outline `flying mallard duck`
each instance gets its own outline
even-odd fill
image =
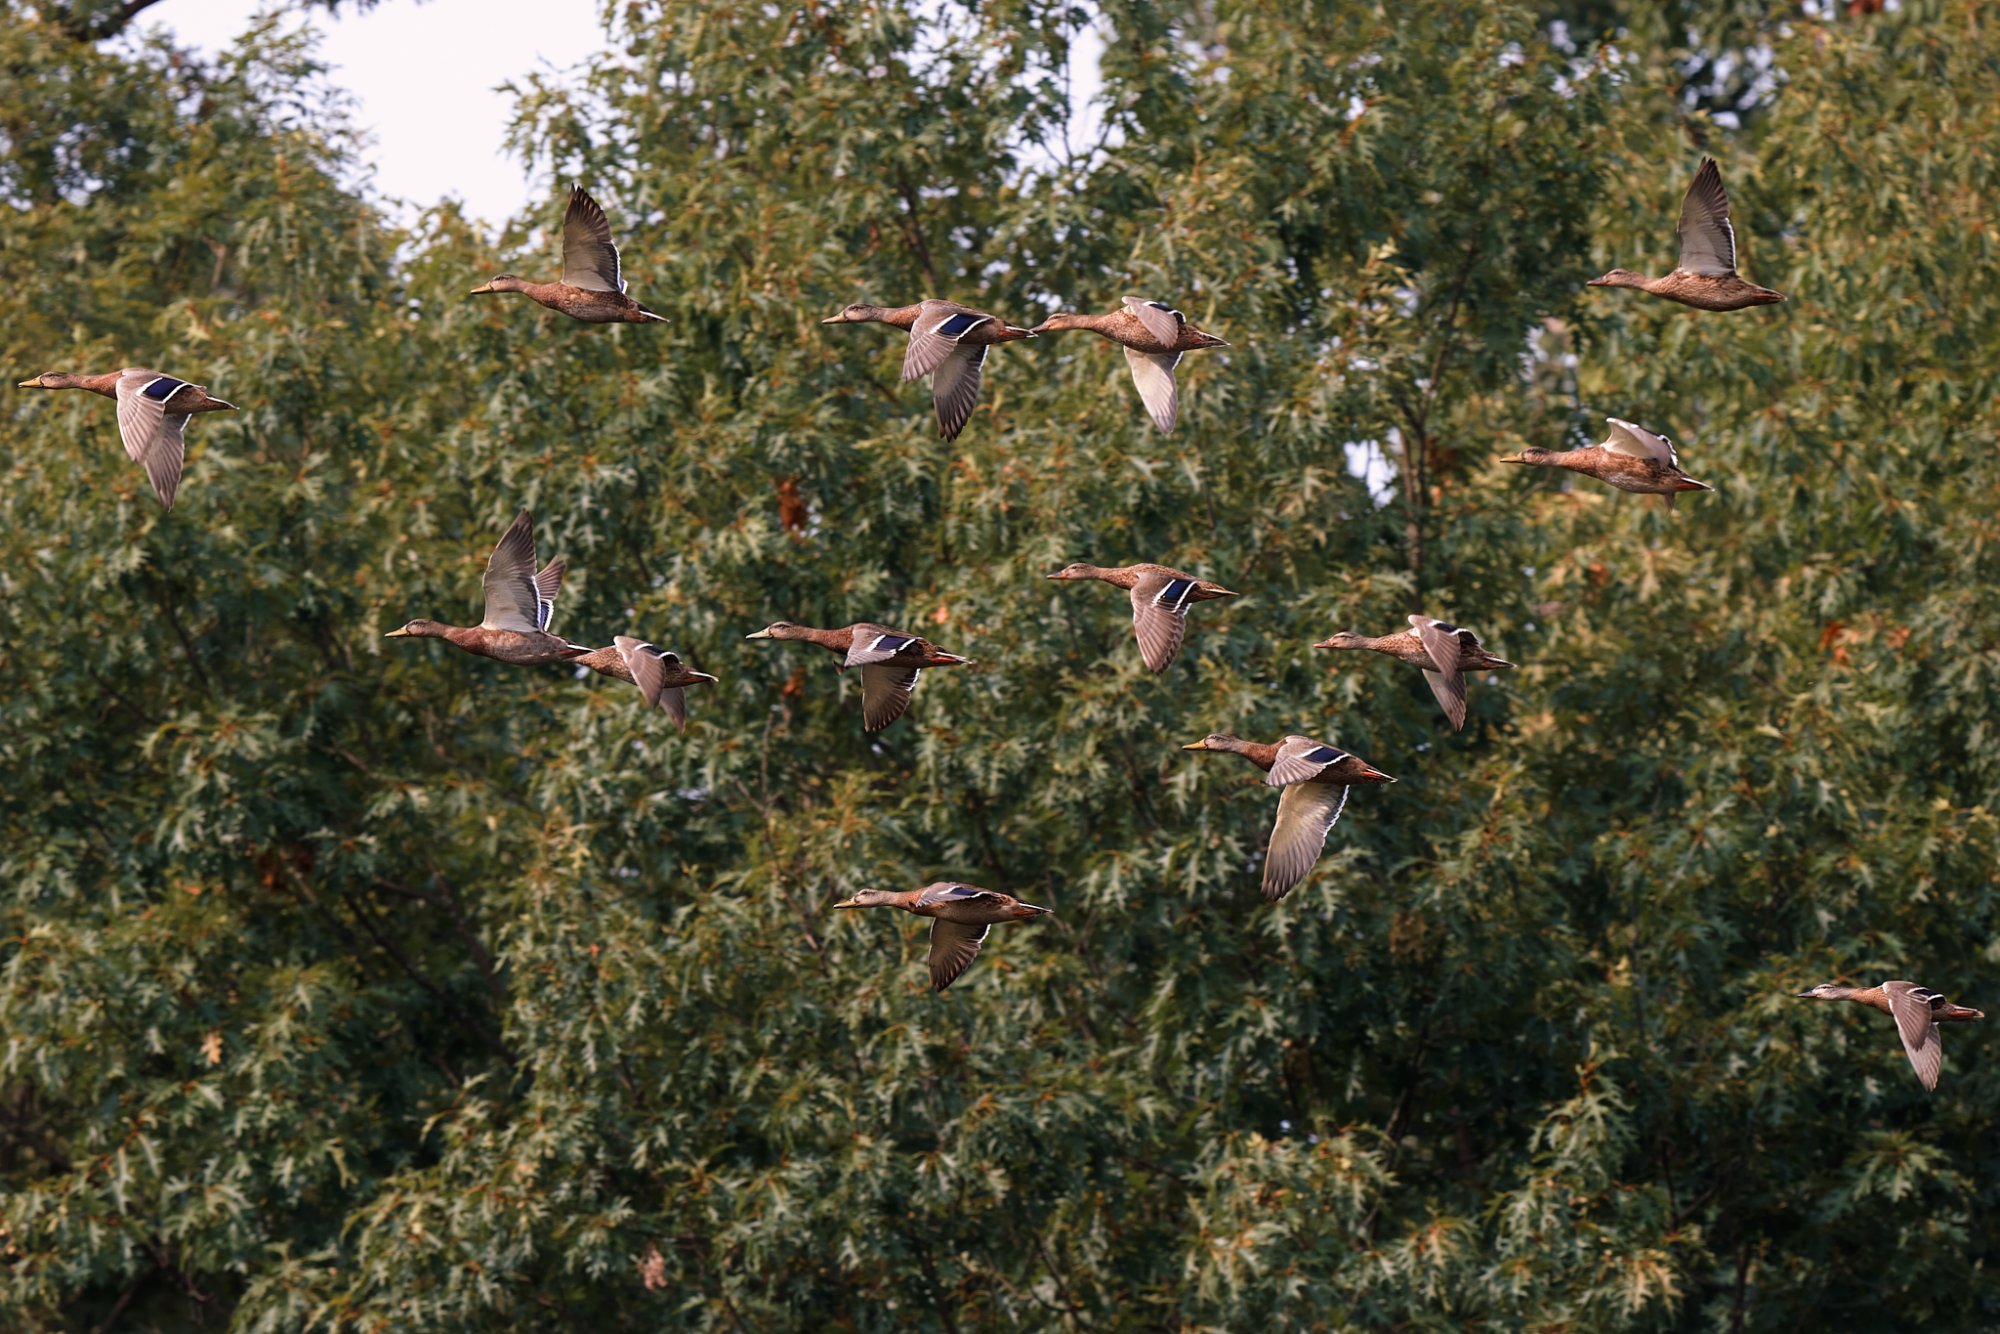
[[[1283,789],[1267,850],[1262,881],[1262,895],[1271,902],[1281,899],[1305,878],[1324,848],[1325,840],[1344,807],[1350,785],[1392,783],[1396,780],[1337,747],[1301,735],[1289,735],[1277,744],[1250,743],[1221,732],[1182,747],[1186,750],[1236,753],[1267,773],[1266,784]]]
[[[1670,510],[1679,491],[1709,491],[1713,488],[1682,473],[1671,439],[1615,417],[1606,419],[1611,429],[1608,439],[1600,444],[1562,452],[1530,447],[1500,462],[1559,468],[1592,476],[1622,491],[1663,495]]]
[[[492,551],[484,578],[485,607],[482,622],[478,627],[459,627],[425,619],[412,620],[385,637],[441,638],[470,653],[520,665],[534,665],[576,659],[592,652],[587,646],[573,644],[547,631],[566,567],[559,559],[537,572],[531,514],[523,509]]]
[[[159,504],[168,511],[173,507],[184,463],[186,423],[193,413],[236,410],[233,405],[210,396],[205,388],[149,369],[129,368],[96,376],[49,372],[18,384],[21,388],[82,389],[115,399],[121,437],[129,456],[145,468]]]
[[[1144,563],[1121,567],[1100,567],[1077,561],[1046,577],[1053,580],[1096,580],[1130,591],[1134,630],[1146,668],[1160,674],[1174,661],[1185,635],[1188,608],[1197,601],[1240,596],[1215,583],[1163,565]]]
[[[1028,919],[1052,912],[1048,909],[1025,903],[1010,895],[958,882],[942,881],[909,891],[862,889],[849,899],[832,905],[838,910],[890,905],[932,920],[928,966],[933,989],[941,993],[972,963],[993,924]]]
[[[614,637],[614,646],[595,650],[573,660],[574,665],[638,686],[648,708],[657,707],[666,712],[678,731],[685,732],[687,724],[685,688],[691,685],[716,683],[715,676],[689,668],[677,654],[636,638],[622,635]]]
[[[1127,295],[1120,310],[1099,316],[1058,311],[1031,331],[1038,334],[1085,328],[1121,345],[1141,400],[1159,432],[1172,432],[1177,422],[1178,399],[1175,369],[1182,354],[1206,348],[1227,347],[1228,342],[1191,326],[1183,313],[1164,303]]]
[[[1969,1022],[1985,1018],[1982,1012],[1950,1003],[1941,993],[1904,980],[1893,980],[1865,989],[1828,982],[1798,994],[1799,998],[1850,1001],[1875,1008],[1894,1017],[1908,1060],[1926,1090],[1935,1090],[1941,1070],[1940,1022]]]
[[[472,290],[471,294],[522,293],[539,304],[586,323],[666,322],[625,293],[628,287],[621,274],[620,257],[607,220],[600,206],[578,185],[573,185],[563,225],[563,273],[559,282],[535,283],[503,273]]]
[[[1677,269],[1660,278],[1650,278],[1622,268],[1614,268],[1586,286],[1636,288],[1694,308],[1722,312],[1783,302],[1785,295],[1744,280],[1737,274],[1735,238],[1727,195],[1715,160],[1705,157],[1683,201],[1678,230],[1680,248]]]
[[[1421,667],[1433,693],[1455,731],[1463,728],[1467,710],[1465,672],[1509,669],[1515,665],[1488,652],[1474,632],[1430,617],[1412,614],[1408,618],[1411,629],[1377,637],[1341,631],[1313,647],[1342,650],[1371,650]]]
[[[983,363],[989,346],[1035,336],[1031,330],[1007,324],[994,315],[950,301],[932,299],[892,309],[856,302],[820,323],[878,322],[911,331],[901,374],[905,382],[933,374],[934,405],[943,440],[953,440],[962,431],[978,400]]]
[[[966,664],[969,659],[941,651],[924,638],[869,623],[859,623],[836,629],[814,629],[781,620],[745,638],[810,642],[843,656],[839,671],[859,666],[862,675],[864,728],[868,733],[883,730],[903,715],[923,669]]]

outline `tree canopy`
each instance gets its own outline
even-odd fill
[[[2000,1322],[2000,1072],[1980,1025],[1948,1030],[1943,1084],[1920,1088],[1885,1017],[1792,999],[1817,981],[1905,978],[2000,1006],[2000,534],[1999,31],[1970,0],[1843,6],[892,0],[605,6],[600,60],[521,82],[511,141],[548,198],[494,238],[444,205],[401,227],[371,192],[367,142],[315,56],[305,0],[207,60],[98,5],[0,2],[0,256],[10,377],[155,364],[238,405],[195,421],[178,505],[160,512],[101,398],[9,390],[0,559],[0,1326],[75,1330],[846,1329],[1963,1329]],[[1052,309],[1109,310],[1129,291],[1170,301],[1232,344],[1182,361],[1179,432],[1155,433],[1112,346],[1080,332],[995,348],[971,425],[943,443],[892,330],[818,325],[847,302],[953,297],[1030,326]],[[554,629],[594,646],[640,634],[721,678],[691,693],[684,736],[622,683],[382,637],[415,616],[467,621],[490,545],[520,507],[570,571]],[[1248,766],[1179,749],[1215,730],[1330,739],[1401,780],[1355,791],[1313,875],[1275,906],[1256,892],[1274,798]],[[1717,316],[1582,283],[1614,264],[1664,273],[1681,192],[1702,154],[1722,160],[1745,271],[1788,303]],[[548,277],[568,181],[606,205],[634,291],[668,325],[593,327],[469,287],[502,270]],[[907,717],[864,736],[857,682],[810,648],[742,640],[775,619],[907,626],[976,661],[927,676]],[[1058,915],[998,930],[949,992],[929,989],[919,922],[827,910],[854,891],[955,877],[1015,893]],[[1417,610],[1469,625],[1519,668],[1475,683],[1465,731],[1448,729],[1414,668],[1308,646],[1340,629],[1387,634]],[[1071,560],[1177,564],[1245,594],[1201,607],[1171,672],[1142,668],[1122,596],[1042,578]],[[1497,459],[1599,439],[1606,415],[1667,432],[1714,494],[1659,504]],[[1086,33],[1103,36],[1096,120],[1078,104]]]

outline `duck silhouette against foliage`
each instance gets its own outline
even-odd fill
[[[840,909],[894,907],[932,920],[928,965],[931,983],[941,993],[972,963],[993,924],[1030,919],[1051,913],[1050,909],[1023,902],[1008,894],[958,882],[944,881],[907,891],[864,889],[833,907]]]
[[[1939,992],[1905,980],[1891,980],[1874,987],[1860,988],[1828,981],[1798,994],[1799,998],[1847,1001],[1865,1005],[1890,1015],[1894,1020],[1908,1059],[1919,1080],[1927,1090],[1935,1090],[1940,1075],[1942,1058],[1939,1023],[1968,1022],[1984,1019],[1983,1012],[1951,1003]]]
[[[1176,367],[1183,354],[1201,349],[1230,346],[1225,340],[1191,326],[1183,313],[1162,302],[1127,295],[1120,310],[1101,315],[1057,312],[1032,330],[1036,335],[1078,329],[1091,331],[1122,346],[1141,401],[1159,432],[1170,433],[1176,428],[1178,409]]]
[[[1045,577],[1052,580],[1094,580],[1128,590],[1133,610],[1134,633],[1147,669],[1162,674],[1176,657],[1185,636],[1188,608],[1199,601],[1240,596],[1220,585],[1165,565],[1143,563],[1122,567],[1101,567],[1076,561]]]
[[[1679,260],[1676,269],[1661,278],[1650,278],[1623,268],[1613,268],[1586,286],[1635,288],[1697,309],[1725,312],[1785,301],[1785,295],[1742,279],[1736,271],[1736,246],[1728,199],[1716,161],[1705,157],[1683,200],[1678,228]]]
[[[385,637],[440,638],[469,653],[519,665],[535,665],[576,659],[592,653],[588,646],[573,644],[547,631],[566,568],[560,559],[537,571],[531,514],[523,509],[492,551],[483,580],[485,597],[484,614],[479,627],[459,627],[426,619],[412,620]]]
[[[1266,784],[1283,789],[1267,849],[1262,878],[1262,895],[1269,901],[1281,900],[1307,876],[1323,850],[1328,834],[1343,811],[1351,785],[1394,783],[1395,779],[1335,746],[1300,735],[1290,735],[1275,744],[1245,742],[1232,734],[1216,733],[1182,747],[1186,750],[1234,753],[1266,772]]]
[[[843,657],[838,669],[861,668],[864,730],[871,733],[888,727],[905,713],[923,669],[962,665],[970,660],[941,650],[924,638],[870,623],[859,623],[835,629],[818,629],[780,620],[745,637],[751,640],[766,639],[814,643]]]
[[[1693,479],[1681,470],[1671,439],[1619,418],[1606,418],[1611,430],[1608,439],[1600,444],[1567,451],[1554,451],[1530,447],[1500,462],[1561,469],[1588,475],[1626,492],[1662,495],[1671,510],[1678,492],[1713,490],[1708,484]]]
[[[902,372],[904,382],[931,375],[935,409],[942,439],[953,440],[960,434],[978,401],[984,360],[990,346],[1035,336],[1032,330],[1007,324],[993,314],[950,301],[931,299],[910,305],[886,308],[858,302],[821,321],[822,325],[874,321],[910,331]]]
[[[81,389],[115,399],[121,438],[129,456],[146,470],[152,488],[162,509],[172,510],[184,467],[186,423],[196,413],[236,410],[232,404],[212,397],[204,387],[150,369],[128,368],[95,376],[51,371],[17,384],[20,388]]]
[[[665,322],[665,317],[652,312],[627,294],[627,284],[622,275],[620,256],[607,219],[600,206],[578,185],[573,185],[563,225],[563,272],[559,282],[538,283],[501,273],[469,294],[520,293],[545,307],[586,323],[634,323]]]
[[[1511,669],[1514,664],[1487,651],[1477,635],[1470,630],[1426,616],[1413,614],[1407,617],[1411,628],[1382,637],[1341,631],[1313,647],[1340,650],[1366,650],[1384,654],[1421,667],[1433,693],[1455,731],[1463,728],[1467,712],[1465,672]]]

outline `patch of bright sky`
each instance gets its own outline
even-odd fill
[[[385,202],[408,206],[407,218],[449,196],[458,199],[468,214],[497,226],[558,187],[548,179],[536,179],[502,148],[515,100],[498,86],[537,71],[564,70],[580,64],[607,45],[594,4],[583,0],[425,0],[385,0],[368,12],[311,13],[310,22],[323,36],[318,55],[330,67],[329,80],[355,97],[355,122],[372,136],[373,191]],[[167,0],[142,12],[136,26],[167,28],[178,43],[214,54],[229,48],[263,8],[257,0]]]

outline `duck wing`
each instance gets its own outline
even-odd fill
[[[1941,1070],[1941,1047],[1939,1029],[1933,1014],[1933,1001],[1943,1001],[1942,995],[1908,982],[1892,981],[1883,986],[1907,1056],[1919,1080],[1927,1090],[1935,1090]]]
[[[1322,852],[1329,833],[1343,809],[1348,793],[1347,786],[1301,780],[1284,788],[1268,845],[1262,881],[1262,896],[1269,901],[1281,900],[1309,874]]]
[[[935,991],[942,992],[973,962],[990,930],[990,925],[966,923],[940,918],[934,920],[931,930],[928,963],[930,977]]]
[[[1669,466],[1677,466],[1677,456],[1670,439],[1625,420],[1606,417],[1611,432],[1602,447],[1611,452],[1655,462]]]
[[[493,549],[483,580],[485,603],[482,628],[533,633],[543,629],[542,598],[536,572],[536,559],[530,511],[522,510]]]
[[[1165,303],[1129,295],[1123,298],[1124,308],[1138,319],[1147,332],[1164,347],[1172,348],[1178,344],[1184,317],[1180,312]]]
[[[546,631],[551,623],[555,600],[561,589],[567,563],[559,559],[551,562],[535,575],[537,598],[537,628]]]
[[[169,401],[184,390],[200,388],[156,371],[134,368],[122,372],[114,390],[121,438],[129,456],[144,467],[160,505],[169,511],[173,506],[184,464],[187,414],[170,411]]]
[[[1191,577],[1174,574],[1157,573],[1141,575],[1130,590],[1135,635],[1146,667],[1156,673],[1164,672],[1176,657],[1185,635],[1187,611],[1199,586],[1199,581]]]
[[[1435,697],[1455,730],[1462,730],[1467,711],[1466,682],[1459,667],[1462,651],[1459,628],[1427,617],[1411,615],[1409,619],[1434,667],[1424,669],[1424,674]]]
[[[1711,157],[1704,159],[1684,198],[1677,230],[1680,244],[1679,269],[1694,274],[1719,277],[1734,274],[1736,266],[1735,239],[1728,200],[1717,164]]]
[[[933,386],[934,407],[943,440],[954,440],[961,432],[977,404],[981,387],[983,363],[989,348],[983,344],[968,344],[957,347],[937,366]]]
[[[1146,353],[1126,346],[1124,353],[1141,400],[1157,429],[1164,434],[1172,432],[1177,422],[1178,395],[1175,371],[1181,353]]]
[[[1348,753],[1328,744],[1307,737],[1287,736],[1281,743],[1266,780],[1268,786],[1287,787],[1295,784],[1316,782],[1326,768],[1348,757]]]
[[[667,713],[678,731],[686,730],[685,692],[682,687],[665,685],[669,670],[678,677],[683,664],[678,655],[633,637],[615,636],[614,645],[628,668],[648,707],[658,707]]]
[[[927,301],[922,303],[917,319],[912,325],[902,375],[906,381],[933,374],[960,347],[962,339],[975,328],[996,321],[993,315],[946,301]]]
[[[562,281],[570,286],[591,291],[625,293],[627,283],[622,279],[620,257],[606,217],[601,208],[580,186],[573,186],[563,225],[563,266]]]

